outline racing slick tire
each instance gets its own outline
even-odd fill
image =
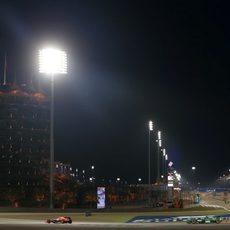
[[[221,221],[222,220],[218,219],[216,221],[217,224],[221,223]]]
[[[192,224],[196,224],[197,222],[195,218],[194,217],[191,221]]]

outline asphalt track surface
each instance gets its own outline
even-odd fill
[[[94,229],[94,230],[105,229],[113,230],[118,229],[154,229],[158,230],[165,229],[176,229],[174,230],[190,229],[188,230],[195,229],[213,230],[220,229],[230,229],[230,224],[198,224],[194,225],[181,222],[175,223],[98,223],[74,222],[71,224],[48,224],[42,221],[28,220],[5,219],[1,218],[0,221],[0,230],[30,230],[28,229],[35,230],[51,230],[55,229],[62,230],[71,229],[69,230],[75,229],[79,230]]]

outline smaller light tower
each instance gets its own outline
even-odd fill
[[[158,141],[157,154],[157,182],[159,185],[160,179],[160,150],[162,146],[161,131],[158,131],[158,138],[157,143]]]
[[[94,171],[95,167],[93,164],[91,167],[91,172],[92,182],[95,182],[95,175]]]
[[[151,182],[151,133],[153,130],[153,123],[150,119],[149,124],[149,129],[148,142],[149,146],[148,147],[148,189],[149,187],[148,196],[148,206],[152,205],[151,204],[151,186],[150,188]]]
[[[193,183],[192,181],[192,186],[195,190],[195,173],[196,167],[194,166],[192,166],[191,170],[192,168],[192,175]]]
[[[162,167],[163,174],[164,176],[163,181],[165,184],[167,179],[166,166],[166,160],[167,162],[166,157],[166,150],[164,147],[162,150]]]
[[[151,133],[153,130],[153,123],[150,119],[149,124],[149,141],[148,156],[148,183],[150,187],[151,177],[151,163],[150,165],[151,159]]]

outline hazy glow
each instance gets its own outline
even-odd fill
[[[59,73],[60,74],[66,74],[67,72],[67,56],[66,52],[59,50],[51,48],[49,48],[45,49],[39,50],[39,72],[42,73],[55,74]]]
[[[181,179],[181,175],[179,173],[175,173],[175,175],[178,181],[182,180]]]
[[[152,131],[153,131],[153,122],[151,121],[149,121],[149,130]]]

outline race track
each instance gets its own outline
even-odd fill
[[[0,218],[0,229],[3,230],[30,230],[28,229],[35,230],[42,230],[59,229],[57,230],[75,229],[79,230],[92,229],[96,230],[103,229],[114,229],[112,230],[119,229],[154,229],[158,230],[165,229],[176,229],[174,230],[190,229],[188,230],[195,229],[213,230],[220,229],[230,229],[230,224],[208,224],[192,225],[184,223],[178,222],[180,223],[98,223],[74,222],[71,224],[48,224],[43,221],[28,220],[8,219]]]

